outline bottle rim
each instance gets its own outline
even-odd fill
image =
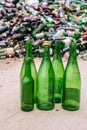
[[[50,41],[45,41],[44,40],[43,45],[50,45],[51,44]]]

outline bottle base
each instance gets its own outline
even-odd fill
[[[21,110],[24,111],[28,112],[33,110],[34,108],[34,106],[30,105],[26,104],[28,105],[24,104],[21,106]]]
[[[79,103],[75,101],[68,101],[70,100],[66,101],[62,104],[62,108],[69,111],[75,111],[79,109]]]
[[[42,105],[37,105],[37,108],[41,110],[48,111],[54,109],[54,104],[53,106],[48,104],[40,104]]]
[[[78,107],[74,106],[62,106],[63,109],[70,111],[75,111],[79,109]]]

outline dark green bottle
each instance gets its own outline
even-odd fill
[[[15,16],[14,13],[9,13],[11,14],[8,14],[5,18],[6,21],[9,21]]]
[[[2,26],[0,28],[0,34],[1,34],[7,31],[8,30],[8,26],[6,25]]]
[[[76,56],[76,44],[73,38],[71,41],[70,50],[70,54],[67,66],[66,65],[66,69],[64,73],[63,84],[62,99],[62,107],[67,110],[74,111],[79,109],[80,105],[80,95],[81,79],[79,69]]]
[[[38,76],[38,84],[37,99],[37,108],[41,110],[50,110],[54,108],[54,80],[55,76],[54,78],[54,73],[52,65],[50,58],[50,42],[48,41],[44,41],[44,54],[42,62],[39,69]]]
[[[7,57],[7,56],[6,52],[2,52],[2,54],[0,51],[0,59],[3,59]]]
[[[37,72],[33,58],[32,51],[32,44],[31,46],[32,40],[28,40],[26,43],[26,44],[29,43],[28,54],[29,57],[31,57],[31,63],[30,61],[31,69],[31,74],[34,81],[34,104],[36,102],[37,94]],[[21,73],[21,77],[25,76],[24,75],[25,69],[25,61],[22,66]]]
[[[43,2],[43,0],[39,0],[39,2]]]
[[[55,101],[56,103],[60,103],[61,102],[61,98],[62,94],[61,96],[62,83],[64,71],[64,68],[63,64],[60,50],[61,48],[61,42],[57,40],[55,43],[55,47],[53,60],[52,63],[55,75]]]
[[[33,110],[34,106],[34,81],[31,74],[31,58],[29,52],[30,47],[30,43],[29,40],[26,44],[26,54],[24,60],[24,66],[22,66],[23,72],[23,76],[21,72],[20,74],[20,81],[21,91],[20,89],[21,97],[21,109],[25,111],[29,111]]]
[[[19,2],[21,0],[13,0],[11,1],[15,4]]]

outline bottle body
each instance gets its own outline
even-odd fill
[[[62,84],[64,71],[64,67],[62,61],[60,50],[60,43],[56,43],[55,45],[55,49],[54,56],[52,63],[55,75],[55,101],[56,103],[60,103],[61,101],[61,96]]]
[[[34,81],[34,103],[38,102],[37,101],[37,83],[38,85],[37,80],[37,71],[35,66],[34,59],[31,63],[31,74]]]
[[[39,70],[38,75],[38,83],[37,98],[37,108],[41,110],[50,110],[54,108],[54,73],[50,58],[49,51],[49,46],[46,46],[44,47],[45,51],[44,56]]]
[[[70,55],[66,69],[64,73],[63,84],[62,99],[62,107],[67,110],[74,111],[74,110],[78,110],[80,106],[80,95],[81,79],[79,69],[76,57],[76,47],[75,43],[74,46],[72,42],[71,44],[70,51]]]

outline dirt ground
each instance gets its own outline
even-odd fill
[[[53,110],[49,111],[41,111],[39,110],[35,107],[33,111],[31,112],[25,112],[21,111],[20,106],[20,90],[19,79],[20,71],[23,60],[21,57],[21,59],[17,59],[15,58],[13,59],[5,59],[1,60],[0,58],[0,103],[0,130],[87,130],[87,102],[86,104],[87,98],[87,61],[82,59],[78,59],[79,68],[80,68],[82,82],[81,89],[81,106],[79,110],[77,111],[72,112],[64,110],[61,108],[61,104],[56,104],[55,108]],[[41,60],[39,59],[35,59],[35,63],[38,70]],[[66,65],[66,63],[68,62],[64,62],[65,67]]]

